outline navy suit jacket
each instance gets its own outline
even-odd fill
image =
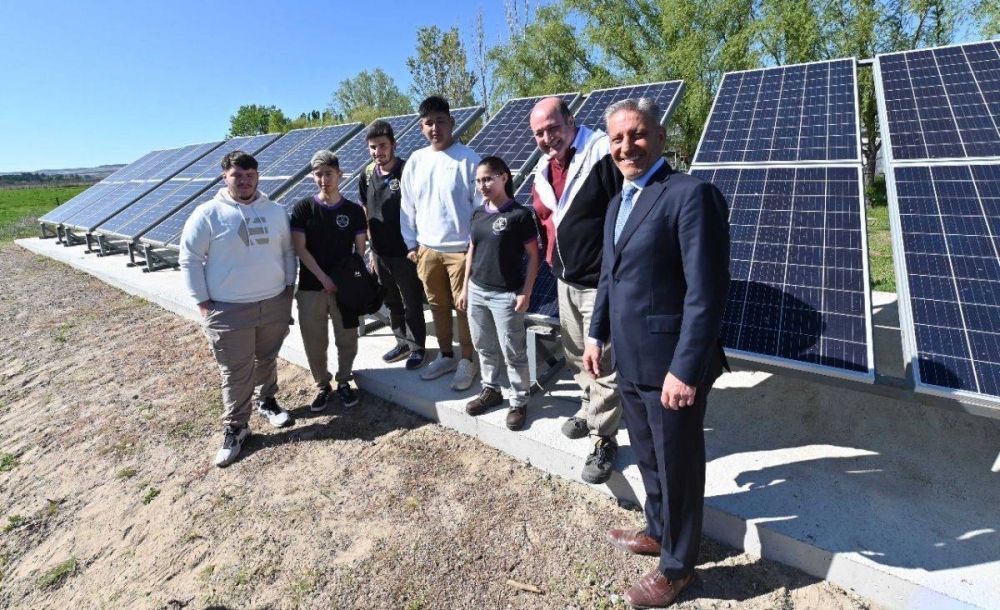
[[[613,236],[622,195],[611,200],[605,222],[601,273],[589,336],[604,342],[611,338],[618,374],[635,384],[661,387],[668,371],[689,386],[712,385],[726,363],[720,340],[721,326],[728,293],[730,248],[727,203],[716,186],[689,175],[677,173],[665,163],[649,180],[636,201],[616,245]]]

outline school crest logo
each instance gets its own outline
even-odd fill
[[[338,214],[335,219],[337,226],[341,229],[346,229],[350,222],[349,216],[342,214]]]
[[[504,216],[496,219],[492,225],[492,229],[494,234],[498,235],[504,231],[507,227],[507,220]]]
[[[389,183],[389,189],[393,192],[398,192],[400,189],[400,184],[398,179],[393,178]]]

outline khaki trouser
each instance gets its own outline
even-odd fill
[[[418,250],[417,272],[424,285],[426,295],[432,314],[440,350],[448,352],[452,350],[453,331],[451,310],[455,310],[458,323],[459,343],[463,351],[472,351],[473,346],[466,313],[455,309],[455,304],[462,290],[465,275],[466,253],[447,253],[420,246]]]
[[[597,289],[577,288],[559,279],[558,284],[558,297],[561,338],[567,365],[583,393],[581,408],[576,417],[586,420],[591,434],[614,437],[617,433],[622,412],[620,397],[617,392],[616,375],[612,368],[612,350],[610,340],[605,344],[600,365],[603,376],[595,379],[583,370],[582,358],[590,328],[592,313]]]
[[[203,320],[203,330],[209,341],[222,375],[223,424],[244,427],[248,425],[254,391],[261,399],[273,397],[278,389],[276,360],[284,339],[288,333],[291,316],[291,291],[286,290],[275,297],[252,303],[227,303],[211,301],[211,310]]]
[[[321,291],[299,290],[296,294],[299,324],[306,354],[312,376],[318,388],[326,387],[334,378],[338,384],[347,382],[352,378],[353,363],[358,351],[358,333],[356,328],[345,328],[342,316],[336,302],[336,295]],[[336,375],[332,376],[329,371],[327,354],[329,345],[328,321],[332,321],[338,360],[338,369]]]

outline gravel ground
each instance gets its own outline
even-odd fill
[[[625,608],[621,594],[654,563],[610,549],[603,539],[606,528],[641,524],[643,516],[582,485],[554,479],[489,447],[364,393],[360,405],[313,416],[306,408],[313,392],[308,372],[282,362],[278,400],[299,418],[293,429],[273,430],[256,415],[243,459],[223,471],[210,465],[220,440],[220,379],[206,343],[197,326],[64,266],[6,243],[0,245],[0,439],[0,608],[516,608]],[[696,583],[682,597],[677,608],[846,609],[873,607],[856,595],[787,567],[705,540]],[[540,593],[521,591],[514,582],[537,588]]]

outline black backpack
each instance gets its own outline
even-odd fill
[[[337,303],[343,308],[356,312],[360,315],[375,313],[381,308],[385,294],[385,289],[380,282],[377,276],[369,270],[360,254],[354,253],[342,261],[338,267],[331,273],[331,278],[337,286]]]

